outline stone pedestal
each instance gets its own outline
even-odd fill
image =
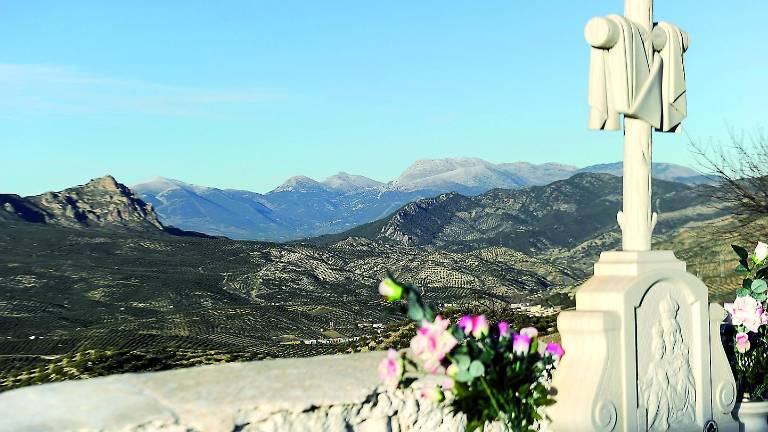
[[[687,271],[685,263],[676,259],[672,251],[626,252],[603,252],[595,267],[594,275],[576,293],[576,310],[560,313],[558,327],[566,354],[555,374],[553,385],[557,392],[555,405],[548,410],[554,431],[738,431],[738,425],[731,416],[736,396],[735,383],[722,346],[719,329],[726,312],[718,304],[709,305],[707,287]]]

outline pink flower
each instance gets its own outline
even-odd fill
[[[401,298],[403,291],[403,287],[398,284],[390,278],[387,278],[380,282],[378,289],[380,294],[385,297],[391,302],[399,300]]]
[[[480,338],[486,336],[489,330],[489,323],[484,315],[473,316],[465,315],[460,320],[458,325],[462,328],[465,334],[471,334],[476,338]]]
[[[420,391],[420,397],[423,399],[438,403],[444,400],[444,394],[442,389],[436,386],[430,386],[426,387],[422,387]]]
[[[736,348],[740,353],[744,353],[750,349],[750,342],[747,334],[742,332],[738,332],[735,338],[736,340]]]
[[[393,349],[389,349],[386,357],[379,363],[378,370],[380,379],[389,387],[397,387],[403,375],[404,370],[403,365],[403,361],[398,352]]]
[[[756,333],[762,323],[762,316],[763,312],[762,307],[755,299],[750,296],[740,296],[732,303],[725,304],[724,307],[730,314],[733,325],[737,326],[742,325],[748,329],[748,330]]]
[[[545,350],[545,354],[552,356],[556,360],[561,359],[564,354],[564,351],[560,344],[554,343],[548,343]]]
[[[508,337],[510,333],[510,327],[508,323],[503,321],[497,324],[499,331],[499,336],[502,337]]]
[[[531,344],[531,339],[528,335],[522,334],[517,334],[513,336],[513,352],[518,355],[525,355],[527,354]]]
[[[422,362],[425,369],[430,373],[434,374],[438,372],[441,366],[441,362],[445,357],[458,343],[451,333],[447,330],[450,322],[438,315],[433,324],[423,320],[422,325],[418,330],[417,334],[411,341],[410,347],[413,352]]]
[[[466,315],[459,319],[458,326],[466,333],[467,333],[471,332],[472,324],[472,316],[468,315]]]
[[[473,328],[472,333],[475,338],[479,338],[483,337],[487,335],[489,331],[489,323],[484,315],[480,315],[473,318]]]
[[[761,321],[763,325],[768,325],[768,311],[764,311],[761,316]]]
[[[454,380],[450,378],[447,378],[442,381],[441,386],[444,391],[449,391],[453,389],[455,385],[455,384]]]
[[[532,339],[537,337],[538,336],[538,332],[536,328],[532,327],[528,327],[520,330],[520,334],[526,335],[527,336]]]

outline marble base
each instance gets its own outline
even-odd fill
[[[719,329],[726,312],[718,304],[709,305],[706,285],[686,271],[685,263],[677,259],[671,251],[604,252],[595,266],[595,274],[576,292],[576,310],[560,313],[558,327],[566,354],[556,372],[553,382],[557,403],[547,411],[554,431],[703,431],[710,421],[716,422],[719,431],[738,431],[738,425],[731,417],[736,395],[735,383],[722,346]]]

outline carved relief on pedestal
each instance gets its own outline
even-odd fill
[[[654,321],[644,321],[648,324],[653,323],[644,347],[638,347],[639,351],[645,348],[645,353],[638,353],[638,359],[645,358],[639,365],[639,403],[645,414],[646,431],[666,431],[672,427],[695,424],[696,418],[696,391],[695,374],[690,361],[690,331],[683,330],[688,322],[685,311],[681,311],[680,305],[668,290],[658,301],[651,301],[646,307],[651,309],[646,316]],[[638,322],[639,327],[644,323]]]

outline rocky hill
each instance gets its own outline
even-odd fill
[[[22,198],[17,195],[0,195],[0,218],[7,221],[16,220],[57,225],[69,227],[102,227],[143,229],[147,228],[160,230],[164,229],[151,205],[136,197],[132,191],[124,185],[119,183],[110,175],[88,181],[85,185],[69,188],[59,192],[49,192],[39,195]]]

